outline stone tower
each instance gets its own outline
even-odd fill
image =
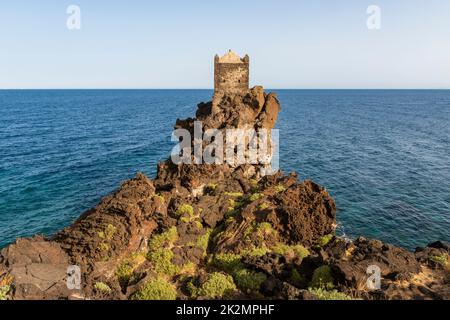
[[[217,55],[215,56],[214,67],[214,95],[217,96],[224,93],[241,94],[245,94],[249,89],[249,57],[247,54],[244,58],[240,58],[237,54],[230,50],[228,53],[221,57]]]

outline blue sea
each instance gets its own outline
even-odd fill
[[[412,249],[438,239],[450,241],[450,91],[362,90],[276,90],[282,106],[277,127],[280,131],[280,166],[284,172],[297,171],[301,179],[311,179],[325,186],[335,199],[338,210],[339,233],[351,238],[362,235]],[[173,146],[171,131],[176,119],[194,115],[197,102],[211,100],[212,90],[0,90],[0,247],[12,242],[15,238],[37,234],[53,235],[57,230],[69,225],[85,210],[96,205],[101,198],[118,187],[121,181],[133,177],[137,171],[143,171],[151,177],[155,176],[157,162],[168,157]]]

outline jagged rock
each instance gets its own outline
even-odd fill
[[[360,290],[367,290],[366,283],[368,277],[366,269],[370,266],[376,266],[380,268],[382,278],[390,282],[394,281],[409,280],[414,275],[421,271],[420,265],[416,260],[414,254],[404,249],[385,244],[378,240],[368,240],[361,237],[352,242],[348,242],[338,239],[326,249],[329,256],[326,262],[331,266],[337,282],[349,287]]]
[[[292,285],[286,282],[281,281],[273,277],[272,277],[263,284],[261,288],[261,292],[266,296],[272,299],[281,300],[316,300],[315,296],[307,291],[308,290],[299,289]]]
[[[108,260],[138,250],[146,245],[148,237],[156,227],[156,222],[151,218],[156,209],[161,210],[161,203],[154,203],[155,189],[152,182],[144,175],[139,173],[135,178],[127,181],[114,193],[104,198],[97,207],[86,212],[71,226],[61,231],[53,238],[68,254],[74,264],[92,267],[96,262]]]
[[[216,196],[206,195],[200,198],[198,202],[198,206],[202,211],[202,220],[208,227],[213,228],[221,221],[228,210],[230,206],[229,201],[230,197],[226,196],[222,194]]]
[[[280,107],[279,102],[274,94],[265,95],[262,87],[255,87],[249,91],[246,95],[223,95],[213,106],[212,102],[199,104],[196,114],[196,118],[190,118],[183,120],[177,120],[175,129],[185,129],[189,131],[193,137],[194,131],[194,121],[201,121],[203,133],[209,129],[219,129],[226,138],[225,130],[229,128],[252,129],[258,130],[265,129],[271,129],[274,127]],[[241,170],[241,175],[247,179],[254,177],[259,179],[260,171],[254,168],[262,167],[260,165],[242,166],[231,166],[227,163],[220,165],[173,164],[170,159],[159,164],[155,184],[158,189],[170,190],[184,188],[198,196],[202,194],[201,190],[208,184],[218,181],[222,182],[227,180],[232,176],[233,172]]]
[[[325,189],[311,181],[306,181],[300,184],[294,185],[289,188],[277,198],[279,205],[277,212],[277,216],[282,226],[281,231],[285,238],[291,242],[304,244],[309,246],[315,244],[321,237],[334,232],[336,225],[336,207],[333,200]]]
[[[285,257],[279,254],[271,253],[260,257],[256,256],[244,257],[243,263],[249,268],[255,270],[264,272],[268,275],[280,278],[284,273],[287,266],[287,261]]]
[[[444,250],[448,252],[446,253],[450,253],[450,244],[449,242],[441,241],[435,241],[437,242],[429,243],[427,247],[439,249],[443,249]]]
[[[438,241],[429,244],[424,248],[417,248],[415,252],[416,259],[423,264],[424,264],[433,269],[439,269],[444,270],[450,268],[450,244],[446,242]]]
[[[1,255],[7,274],[13,278],[13,283],[14,289],[11,298],[18,300],[25,299],[35,300],[48,299],[61,299],[66,298],[72,293],[67,287],[67,270],[70,264],[67,255],[57,243],[48,241],[41,237],[37,236],[29,239],[19,239],[13,244],[2,250]]]

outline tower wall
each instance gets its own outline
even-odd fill
[[[244,58],[236,61],[235,57],[232,61],[221,61],[225,57],[220,58],[216,55],[215,59],[214,68],[214,95],[226,93],[239,94],[245,94],[249,89],[249,57],[245,56]]]

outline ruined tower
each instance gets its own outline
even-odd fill
[[[230,50],[228,53],[221,57],[217,55],[215,56],[214,67],[214,95],[217,96],[224,93],[241,94],[245,94],[249,88],[249,57],[247,54],[244,58],[240,58],[237,54]]]

